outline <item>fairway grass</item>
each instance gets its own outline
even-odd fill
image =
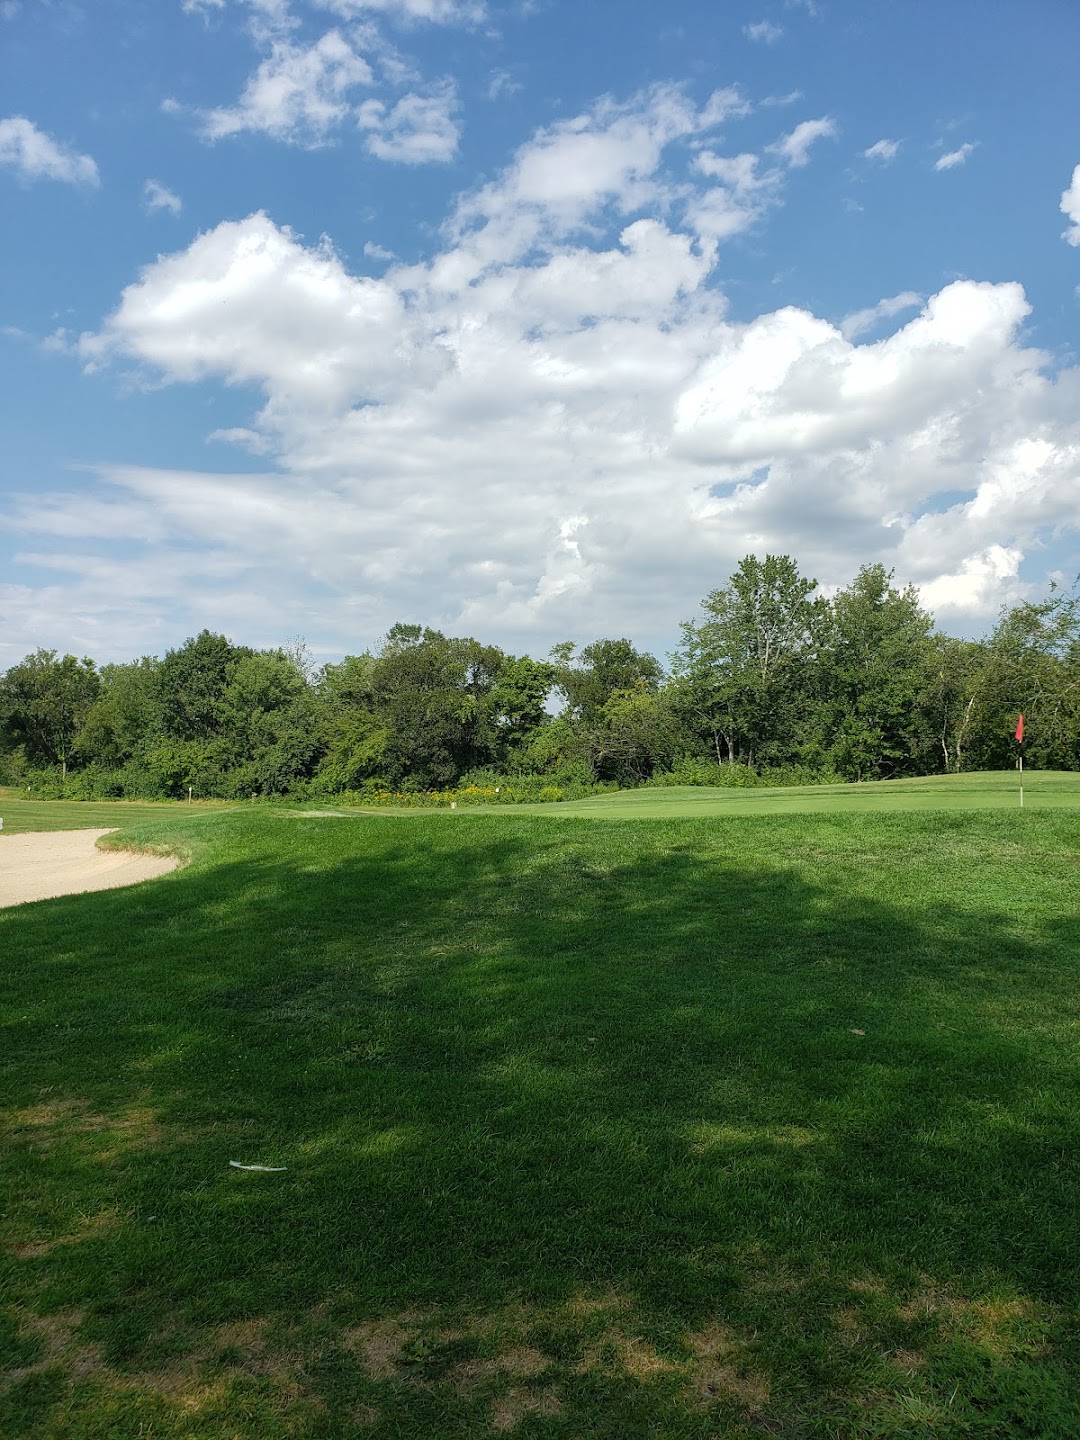
[[[852,784],[749,788],[677,787],[645,787],[551,805],[530,804],[514,808],[527,813],[550,813],[587,818],[622,819],[732,817],[822,813],[856,814],[946,809],[1019,809],[1019,776],[1017,772],[988,772]],[[1026,771],[1024,778],[1025,809],[1080,808],[1080,772]],[[483,807],[492,813],[502,807]]]
[[[732,1438],[1080,1436],[1080,1072],[1077,1065],[1080,811],[1045,804],[1022,812],[968,809],[664,818],[585,826],[567,810],[306,818],[284,809],[156,811],[131,822],[120,838],[185,854],[188,868],[138,889],[60,899],[0,912],[0,1068],[3,1114],[0,1287],[0,1434],[62,1440],[147,1435],[159,1440],[452,1440],[470,1436]],[[623,802],[680,803],[684,795],[650,790]],[[755,803],[759,791],[713,794]]]
[[[0,787],[0,817],[4,821],[3,834],[82,829],[97,829],[132,826],[175,818],[219,814],[233,807],[226,802],[202,801],[190,806],[181,802],[148,802],[117,800],[95,801],[48,801],[28,800],[11,787]]]

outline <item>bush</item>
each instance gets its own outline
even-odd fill
[[[818,767],[791,764],[757,770],[749,765],[734,763],[719,764],[696,757],[683,757],[670,771],[654,775],[643,783],[650,787],[697,786],[748,788],[777,787],[844,783],[843,778],[829,765]]]
[[[557,785],[548,777],[505,777],[487,776],[498,783],[468,784],[437,791],[396,791],[371,783],[352,790],[340,792],[331,797],[340,803],[393,808],[442,808],[497,804],[550,803],[616,791],[619,787],[611,783]]]
[[[644,784],[649,787],[702,786],[713,787],[754,787],[760,783],[756,771],[750,766],[732,763],[722,764],[694,757],[683,757],[670,771],[654,774]]]

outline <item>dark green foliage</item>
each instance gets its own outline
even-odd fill
[[[711,592],[703,602],[704,619],[698,624],[684,623],[682,645],[676,657],[677,705],[711,737],[717,759],[761,765],[790,763],[803,757],[813,725],[814,686],[811,679],[826,610],[814,594],[818,582],[803,577],[791,557],[767,555],[763,562],[751,555],[744,558],[727,587]]]
[[[879,779],[910,772],[920,750],[920,699],[926,690],[931,663],[929,642],[933,627],[932,617],[920,607],[917,593],[912,587],[902,592],[891,586],[892,574],[879,564],[863,568],[849,587],[833,597],[823,625],[818,660],[826,712],[826,748],[838,772],[850,780]]]
[[[986,646],[988,681],[983,694],[983,731],[980,755],[984,768],[1006,764],[1011,753],[1010,739],[1017,709],[1026,713],[1030,737],[1026,750],[1033,764],[1046,768],[1076,768],[1080,758],[1080,594],[1053,589],[1046,601],[1021,604],[1003,614]]]
[[[191,868],[146,886],[0,911],[3,1114],[0,1270],[0,1434],[51,1440],[147,1435],[167,1440],[454,1440],[460,1436],[843,1440],[1073,1440],[1080,1431],[1080,1074],[1077,1069],[1080,812],[867,814],[608,823],[500,816],[309,818],[282,810],[184,814],[139,820],[133,838],[191,852]],[[235,1171],[228,1161],[287,1167],[274,1174]]]
[[[371,704],[375,715],[387,730],[383,762],[385,777],[392,786],[434,790],[452,784],[461,774],[494,758],[497,745],[494,688],[506,659],[501,651],[470,638],[454,639],[421,627],[398,625],[391,630],[371,672]]]
[[[93,661],[68,655],[58,660],[55,651],[39,650],[9,669],[0,679],[0,738],[8,749],[21,749],[29,765],[58,766],[65,775],[76,740],[100,690],[101,681]]]
[[[39,651],[0,677],[0,779],[44,796],[179,797],[188,793],[226,798],[352,794],[448,794],[482,771],[486,787],[535,778],[545,791],[579,794],[588,786],[687,783],[726,764],[764,783],[859,781],[1012,767],[1018,758],[1013,733],[1019,711],[1027,716],[1029,767],[1080,769],[1080,594],[1053,589],[1047,599],[1014,606],[985,641],[960,641],[936,631],[914,588],[898,589],[882,564],[864,566],[850,585],[826,600],[790,556],[748,555],[726,583],[704,598],[701,618],[684,623],[669,677],[657,659],[624,638],[555,646],[548,661],[510,655],[473,637],[453,637],[420,625],[396,624],[379,647],[308,674],[302,645],[258,652],[205,630],[165,656],[95,669],[93,663]]]
[[[568,641],[552,650],[555,683],[564,700],[567,716],[588,726],[600,720],[605,706],[617,693],[639,691],[652,693],[659,689],[663,676],[663,669],[653,655],[637,651],[628,639],[603,639],[586,646],[574,657],[575,646]]]
[[[556,678],[556,668],[553,664],[536,661],[528,657],[507,659],[500,669],[491,696],[492,711],[497,731],[497,744],[501,760],[513,755],[547,719],[546,704]]]
[[[598,778],[629,786],[642,783],[658,772],[670,769],[680,750],[680,736],[678,723],[666,698],[647,688],[646,683],[641,681],[633,688],[614,691],[599,711],[587,733],[592,764]]]
[[[168,737],[182,741],[208,740],[218,734],[221,727],[221,710],[225,688],[238,661],[254,652],[235,646],[223,636],[205,630],[176,650],[167,652],[158,672],[158,684],[162,730]]]
[[[101,689],[78,736],[78,750],[88,761],[113,769],[124,766],[140,753],[148,736],[162,729],[164,716],[161,700],[161,664],[156,658],[145,657],[129,664],[104,665],[100,671]]]

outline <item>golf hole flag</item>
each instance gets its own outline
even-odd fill
[[[1015,732],[1015,740],[1019,743],[1023,743],[1024,737],[1024,717],[1022,713],[1019,716]]]

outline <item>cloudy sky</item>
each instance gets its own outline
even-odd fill
[[[1073,0],[641,0],[0,0],[0,357],[5,405],[0,465],[0,669],[38,645],[107,659],[161,652],[205,626],[261,646],[303,635],[320,658],[360,650],[404,618],[542,655],[554,641],[625,635],[661,653],[745,552],[789,552],[826,587],[846,583],[861,563],[882,560],[956,633],[982,633],[1002,605],[1080,571],[1080,6]]]

